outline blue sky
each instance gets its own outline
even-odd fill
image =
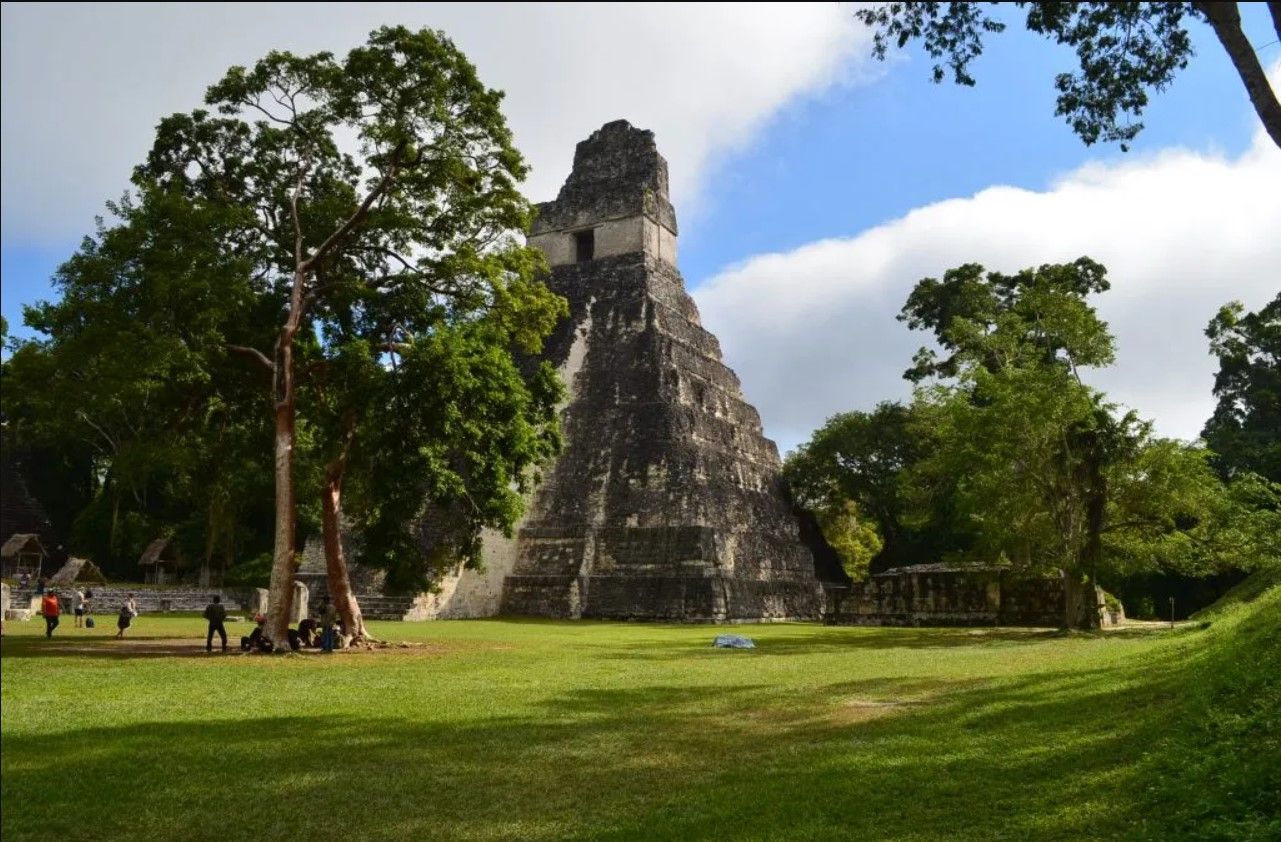
[[[1168,92],[1154,95],[1141,134],[1128,155],[1114,145],[1086,147],[1054,113],[1053,74],[1074,67],[1074,55],[1012,25],[973,66],[976,88],[929,82],[929,61],[913,53],[882,64],[869,61],[866,33],[851,23],[848,9],[831,6],[744,7],[728,15],[725,7],[518,6],[494,9],[437,5],[315,7],[305,26],[290,26],[296,6],[256,7],[4,7],[4,225],[0,261],[3,313],[20,336],[22,304],[50,295],[49,276],[74,249],[105,201],[125,188],[129,165],[144,156],[152,124],[166,112],[197,107],[201,90],[231,63],[251,61],[269,48],[341,50],[359,43],[362,33],[386,21],[442,27],[476,62],[484,79],[508,91],[507,108],[519,142],[535,166],[530,198],[549,199],[567,171],[574,142],[611,118],[622,117],[654,131],[672,166],[683,274],[772,435],[787,450],[829,413],[907,394],[897,378],[918,339],[891,334],[894,314],[916,278],[905,271],[875,286],[860,265],[849,265],[845,286],[865,293],[848,299],[852,315],[866,308],[866,343],[841,351],[859,359],[885,356],[874,371],[820,358],[818,339],[785,335],[773,321],[754,333],[751,308],[727,288],[737,278],[739,292],[757,281],[738,271],[767,265],[776,277],[762,288],[773,296],[818,287],[802,271],[817,242],[854,243],[869,232],[949,200],[964,200],[1003,184],[1053,201],[1057,184],[1100,168],[1118,179],[1132,168],[1161,167],[1175,149],[1234,168],[1251,149],[1258,127],[1239,80],[1207,26],[1192,27],[1198,54]],[[1158,395],[1144,396],[1165,380],[1138,366],[1118,382],[1124,399],[1161,421],[1170,434],[1193,437],[1206,410],[1210,369],[1200,346]],[[1167,317],[1185,345],[1195,345],[1215,302],[1238,296],[1255,306],[1276,283],[1259,275],[1265,256],[1247,242],[1227,255],[1230,280]],[[1246,8],[1247,31],[1268,67],[1281,59],[1265,8]],[[999,215],[971,233],[976,255],[1002,235]],[[919,264],[932,274],[972,258],[962,247]],[[1120,338],[1141,362],[1158,341],[1136,329]],[[1042,261],[1033,241],[1007,258]],[[598,37],[614,29],[633,32],[633,42]],[[1180,391],[1195,380],[1197,399],[1191,406]],[[782,385],[800,380],[802,400]],[[47,80],[43,87],[24,84],[30,76]]]
[[[1055,112],[1054,75],[1075,68],[1075,53],[1017,28],[1015,20],[1005,33],[992,39],[972,69],[978,83],[974,88],[929,82],[930,60],[921,54],[894,63],[872,84],[838,88],[787,106],[755,144],[712,172],[706,215],[682,235],[682,270],[693,287],[728,264],[763,251],[787,250],[824,237],[849,235],[944,198],[969,195],[995,183],[1041,189],[1057,176],[1091,161],[1139,157],[1173,145],[1237,154],[1247,147],[1258,120],[1243,108],[1245,95],[1237,74],[1208,27],[1193,27],[1197,56],[1166,93],[1154,95],[1144,120],[1146,127],[1126,154],[1114,144],[1086,147]],[[1264,9],[1247,9],[1248,31],[1257,45],[1275,39]],[[1273,44],[1259,55],[1281,59],[1281,46]]]

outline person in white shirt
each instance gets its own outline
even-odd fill
[[[85,594],[82,588],[75,588],[73,592],[73,611],[75,618],[75,626],[78,628],[83,627],[83,619],[86,612]]]

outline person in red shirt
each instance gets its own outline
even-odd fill
[[[59,625],[60,605],[56,590],[50,590],[42,598],[41,612],[45,619],[46,623],[46,637],[51,639],[54,629]]]

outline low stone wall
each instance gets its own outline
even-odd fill
[[[93,594],[90,604],[90,612],[95,615],[116,614],[130,593],[134,594],[135,602],[140,613],[201,612],[208,605],[212,595],[218,594],[229,611],[250,611],[252,603],[253,588],[198,589],[194,588],[154,589],[122,585],[103,586],[83,585],[84,590]],[[34,617],[39,614],[41,598],[31,588],[13,591],[11,611],[29,607]],[[63,612],[70,615],[72,607],[71,587],[57,588]]]
[[[828,594],[828,618],[839,624],[895,626],[1012,626],[1061,627],[1066,611],[1066,593],[1061,577],[1043,578],[1016,577],[1009,571],[996,568],[966,568],[941,565],[916,565],[875,575],[846,589],[829,589]]]

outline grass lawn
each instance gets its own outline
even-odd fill
[[[1240,637],[1248,641],[1253,698],[1275,692],[1280,587],[1208,628],[1126,630],[1094,636],[1015,630],[829,628],[802,624],[736,627],[759,643],[756,651],[712,650],[708,644],[723,628],[577,622],[496,621],[372,624],[376,635],[423,645],[396,651],[277,657],[203,654],[203,626],[197,618],[140,616],[126,645],[110,639],[113,629],[76,630],[68,617],[49,643],[38,621],[9,624],[2,646],[2,831],[5,841],[60,838],[310,840],[412,838],[521,839],[946,839],[1162,838],[1266,835],[1279,828],[1276,809],[1254,791],[1277,781],[1276,708],[1257,710],[1217,737],[1189,719],[1223,704],[1206,694],[1223,663],[1240,661]],[[1258,767],[1227,795],[1188,774],[1223,776],[1185,761],[1199,738],[1232,753],[1231,741],[1249,739]],[[190,652],[174,651],[173,638],[188,638]],[[1210,801],[1184,794],[1209,788]]]

